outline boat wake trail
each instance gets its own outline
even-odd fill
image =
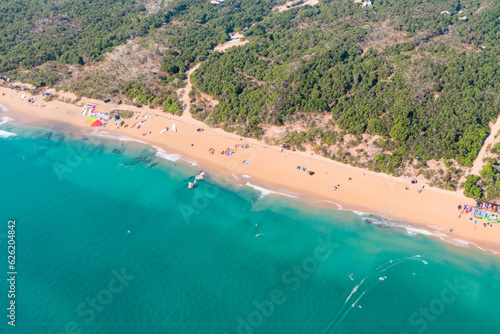
[[[357,304],[365,294],[388,278],[384,274],[391,268],[407,261],[419,261],[426,265],[426,262],[419,259],[421,255],[415,255],[401,259],[391,260],[379,266],[362,279],[359,284],[354,287],[341,308],[335,317],[323,331],[322,334],[326,334],[332,332],[343,320]]]

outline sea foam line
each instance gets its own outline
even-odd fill
[[[105,131],[95,131],[95,135],[104,138],[119,140],[123,142],[136,142],[154,147],[156,151],[156,156],[163,159],[171,161],[176,162],[180,160],[184,161],[188,163],[192,166],[197,166],[198,164],[197,162],[186,159],[181,156],[182,155],[172,153],[168,153],[160,147],[152,145],[146,142],[130,137],[117,134],[110,133]]]
[[[9,117],[5,116],[1,118],[0,119],[0,125],[2,125],[10,122],[14,120],[15,119],[13,119]]]
[[[0,130],[0,137],[2,138],[6,138],[14,136],[17,136],[17,134],[15,133],[2,130]]]
[[[159,147],[155,146],[153,146],[156,150],[156,156],[163,159],[175,162],[181,159],[181,156],[178,154],[173,153],[171,154],[167,153],[166,151]]]
[[[175,162],[179,161],[179,160],[187,163],[191,165],[192,166],[197,166],[198,164],[197,162],[184,158],[182,155],[174,153],[168,153],[164,150],[161,148],[157,146],[153,146],[156,150],[156,156],[163,159]]]
[[[8,108],[2,104],[0,104],[0,112],[4,112],[8,111]]]
[[[351,211],[359,216],[365,221],[376,226],[394,228],[400,227],[405,229],[408,235],[413,236],[419,234],[427,236],[432,236],[436,237],[442,241],[452,244],[456,246],[470,248],[476,248],[482,251],[491,253],[496,255],[500,255],[500,252],[495,251],[490,249],[486,249],[472,242],[467,241],[462,239],[453,238],[444,233],[439,231],[444,229],[442,227],[434,226],[428,226],[434,230],[437,230],[433,232],[426,229],[416,227],[412,225],[404,223],[393,221],[387,218],[382,217],[367,213],[359,211]]]
[[[382,227],[387,228],[404,228],[409,236],[414,236],[418,234],[429,236],[435,236],[441,239],[445,235],[441,233],[436,232],[432,232],[428,230],[416,227],[412,225],[396,221],[383,217],[359,211],[351,211],[359,216],[365,221],[371,224]]]
[[[260,192],[261,194],[260,198],[262,198],[269,195],[274,194],[280,195],[292,198],[296,198],[297,197],[288,194],[271,190],[258,186],[254,185],[249,182],[247,182],[246,185]]]
[[[146,142],[133,138],[121,135],[111,133],[104,131],[96,131],[95,130],[94,135],[99,137],[117,140],[125,142],[138,142],[143,144],[147,144]]]

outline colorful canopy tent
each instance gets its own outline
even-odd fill
[[[97,120],[99,120],[95,117],[90,117],[86,119],[85,123],[89,125],[91,125]]]
[[[97,120],[90,125],[93,127],[97,127],[102,125],[103,123],[99,120]]]
[[[84,122],[87,124],[92,126],[93,127],[101,126],[104,123],[97,118],[95,117],[90,117]]]

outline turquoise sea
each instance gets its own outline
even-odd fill
[[[31,127],[13,122],[0,124],[0,234],[2,269],[7,278],[8,219],[16,220],[16,327],[8,325],[8,282],[4,279],[0,287],[2,318],[0,333],[51,334],[221,333],[318,333],[500,333],[500,259],[492,255],[440,242],[437,238],[407,232],[405,228],[380,223],[376,217],[361,217],[352,212],[312,206],[294,199],[271,194],[266,196],[254,189],[228,182],[214,174],[194,190],[187,189],[187,182],[202,169],[173,155],[158,156],[155,149],[139,143],[84,136],[55,126]]]

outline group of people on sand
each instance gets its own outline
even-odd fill
[[[29,97],[28,95],[24,94],[19,98],[19,101],[25,101],[31,104],[35,104],[36,101],[37,103],[37,99],[34,97]],[[41,103],[36,105],[38,107],[45,107],[45,104]],[[56,107],[57,109],[57,106]]]
[[[138,120],[138,126],[136,121],[132,126],[133,129],[135,126],[138,130],[139,129],[144,125],[146,121],[150,119],[150,117],[151,116],[147,115],[140,116],[140,114],[134,117],[137,122]]]
[[[224,150],[223,150],[219,153],[222,155],[231,156],[236,153],[237,150],[241,148],[246,149],[250,148],[249,147],[249,144],[235,144],[234,149],[230,148],[229,147]],[[213,148],[211,148],[207,151],[210,152],[208,153],[213,155],[215,153],[215,149]]]
[[[463,205],[458,205],[459,217],[460,219],[463,214],[471,214],[469,220],[474,222],[474,228],[477,229],[477,220],[484,220],[480,223],[482,223],[485,228],[489,226],[492,227],[494,223],[498,224],[498,215],[485,212],[484,210],[489,210],[493,211],[499,207],[500,205],[487,203],[481,201],[477,201],[475,209],[472,205],[465,204]],[[453,228],[450,228],[450,232],[453,232]]]
[[[425,187],[425,185],[422,185],[421,187],[416,190],[418,191],[416,192],[421,193]],[[411,180],[411,184],[417,184],[417,180]],[[406,190],[407,190],[411,189],[408,187],[403,188]]]
[[[311,171],[307,171],[307,168],[305,166],[297,165],[296,169],[301,171],[306,172],[311,176],[315,174],[315,172],[310,170]],[[333,189],[336,190],[340,187],[340,184],[335,185],[337,186],[333,186]],[[352,177],[349,177],[348,180],[351,181],[352,181]]]
[[[311,171],[307,171],[307,168],[305,167],[301,167],[303,166],[298,165],[296,169],[299,170],[306,172],[310,175],[311,175],[311,176],[315,174],[315,172],[310,170]]]
[[[29,103],[34,103],[36,102],[36,98],[34,97],[28,97],[28,96],[23,94],[19,100],[22,101],[27,100],[25,99],[29,99],[26,101]]]

